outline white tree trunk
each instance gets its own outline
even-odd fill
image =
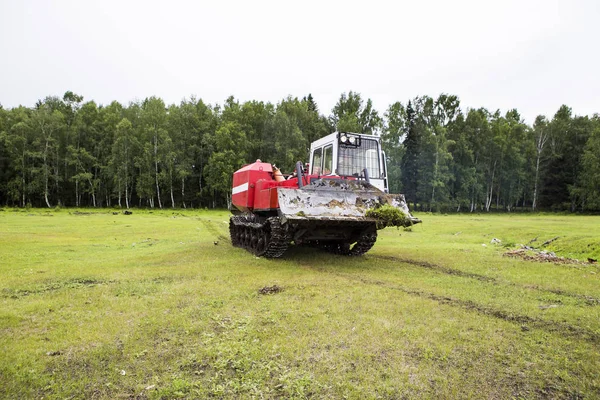
[[[186,208],[185,197],[185,178],[182,178],[181,181],[182,186],[181,190],[182,198],[183,207],[184,209]]]
[[[26,203],[25,202],[25,185],[26,180],[25,177],[25,154],[23,154],[22,165],[22,207],[25,207]]]
[[[534,185],[534,189],[532,207],[532,211],[535,211],[537,206],[538,188],[539,167],[540,161],[540,154],[538,151],[536,163],[536,168]]]
[[[124,181],[125,183],[125,196],[126,208],[129,209],[129,201],[128,194],[129,196],[128,189],[128,161],[129,163],[128,156],[128,147],[126,147],[125,152],[126,157],[125,160],[125,177]]]
[[[169,175],[170,187],[170,196],[172,204],[172,208],[174,209],[175,207],[173,189],[173,185],[172,168],[171,171]]]
[[[158,139],[156,131],[155,130],[154,143],[154,149],[155,171],[155,179],[157,194],[159,208],[163,209],[162,208],[160,190],[160,188],[158,178],[158,155],[157,157],[158,151]]]
[[[121,201],[121,196],[122,194],[120,181],[119,180],[118,189],[118,202],[119,208],[122,208]]]
[[[543,150],[548,139],[548,134],[542,130],[539,135],[537,139],[536,148],[536,168],[534,186],[534,192],[532,206],[532,210],[535,211],[537,207],[538,193],[539,168],[541,156]]]
[[[79,201],[79,182],[77,178],[75,181],[76,185],[75,189],[76,193],[76,207],[78,207],[80,206]]]
[[[126,181],[125,183],[125,198],[126,208],[129,209],[129,205],[128,192],[128,185]]]
[[[95,209],[96,205],[96,199],[95,190],[92,182],[89,178],[88,181],[88,182],[90,186],[93,203],[93,206]]]
[[[486,190],[486,211],[489,212],[490,207],[493,200],[493,189],[494,179],[495,173],[496,161],[494,161],[491,178],[489,184],[488,182],[488,187]]]
[[[48,188],[49,174],[47,162],[48,141],[46,140],[44,153],[43,157],[44,165],[44,180],[45,184],[44,189],[44,197],[46,204],[48,208],[51,208],[48,197]]]

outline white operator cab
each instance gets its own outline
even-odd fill
[[[384,192],[388,193],[387,171],[385,155],[381,148],[380,138],[376,136],[345,132],[335,132],[311,143],[310,153],[309,174],[315,174],[324,177],[328,175],[336,175],[342,177],[364,177],[363,169],[367,169],[371,184]]]

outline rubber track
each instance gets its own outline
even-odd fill
[[[278,258],[282,256],[288,248],[290,243],[291,239],[286,230],[281,225],[280,221],[278,217],[271,217],[266,221],[270,228],[270,239],[263,257],[272,258]]]
[[[252,229],[258,235],[268,233],[269,239],[264,252],[261,256],[268,258],[278,258],[282,256],[288,248],[290,243],[291,239],[285,228],[281,224],[278,217],[272,217],[261,221],[253,215],[240,215],[230,217],[230,230],[231,242],[233,246],[245,248],[250,252],[256,254],[255,249],[244,246],[235,239],[235,233],[236,227],[242,227]]]
[[[349,243],[327,242],[320,242],[316,241],[308,244],[310,246],[314,246],[330,253],[349,256],[361,256],[368,252],[374,245],[377,239],[377,231],[363,234],[351,249]]]
[[[377,231],[363,234],[352,248],[349,253],[349,255],[354,256],[358,256],[363,255],[371,249],[374,245],[377,239]]]

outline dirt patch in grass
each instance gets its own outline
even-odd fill
[[[77,215],[91,215],[95,213],[89,212],[75,211],[73,212],[71,214],[71,212],[68,214]]]
[[[542,250],[541,251],[528,246],[524,246],[520,248],[507,251],[503,255],[506,257],[519,258],[527,261],[550,262],[555,264],[576,265],[593,265],[598,261],[593,259],[588,259],[588,261],[581,261],[574,259],[558,256],[553,252]]]
[[[182,281],[186,278],[182,276],[160,276],[146,280],[152,283],[158,284],[169,283],[173,283]]]
[[[274,286],[266,286],[260,289],[259,289],[258,293],[262,295],[268,295],[275,294],[279,293],[283,291],[283,288],[277,285],[272,285]]]

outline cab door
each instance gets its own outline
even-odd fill
[[[322,176],[323,175],[329,175],[333,174],[334,170],[334,152],[333,145],[329,144],[324,146],[313,149],[310,159],[310,169],[309,174],[314,175]]]

